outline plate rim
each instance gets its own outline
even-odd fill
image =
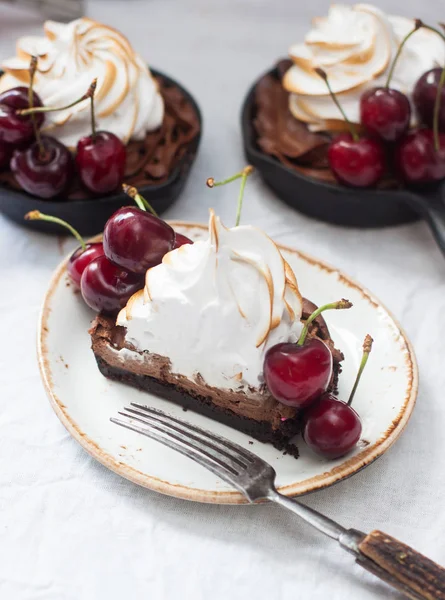
[[[59,264],[54,271],[45,294],[38,321],[37,336],[37,356],[40,375],[51,406],[61,422],[73,438],[96,460],[115,473],[141,486],[166,495],[197,502],[217,504],[249,504],[240,492],[232,491],[203,490],[169,482],[145,473],[114,458],[104,450],[79,427],[70,416],[66,407],[54,391],[46,341],[49,333],[47,322],[51,311],[50,302],[60,280],[65,272],[70,253]],[[406,348],[406,357],[409,362],[408,379],[404,404],[388,429],[382,437],[374,443],[327,472],[315,476],[298,483],[294,483],[279,487],[279,492],[292,498],[326,488],[355,474],[373,462],[388,450],[400,436],[407,424],[415,406],[418,392],[418,365],[413,347],[403,328],[390,310],[365,287],[338,268],[305,252],[283,244],[277,244],[279,248],[298,255],[301,259],[330,273],[336,273],[343,283],[356,290],[375,307],[382,308],[395,325]],[[169,221],[173,227],[207,230],[207,224],[178,220]],[[100,239],[101,235],[93,237],[92,241]]]

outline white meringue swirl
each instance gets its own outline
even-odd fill
[[[279,342],[296,341],[301,331],[302,300],[294,273],[273,241],[262,231],[250,226],[242,226],[226,229],[211,210],[209,226],[209,239],[182,246],[166,255],[161,264],[147,271],[145,288],[133,296],[117,317],[117,324],[127,328],[126,340],[138,349],[169,358],[172,372],[194,380],[199,375],[209,386],[226,389],[260,388],[265,352]]]
[[[345,129],[345,125],[341,115],[329,95],[325,83],[313,70],[319,66],[326,71],[333,91],[338,94],[339,100],[349,120],[356,124],[360,122],[359,100],[363,92],[370,87],[384,85],[391,63],[402,40],[414,27],[414,20],[402,17],[388,16],[381,10],[369,4],[350,5],[331,5],[327,17],[314,19],[312,28],[302,43],[291,46],[289,53],[294,64],[285,74],[283,85],[290,93],[289,108],[296,118],[308,124],[312,131]],[[437,34],[422,27],[412,36],[404,47],[396,65],[390,86],[410,96],[417,80],[424,72],[445,62],[445,44]]]
[[[34,88],[46,106],[54,107],[66,105],[81,97],[86,91],[94,78],[98,79],[95,97],[96,120],[98,128],[112,132],[125,143],[132,139],[143,139],[146,133],[156,129],[162,124],[164,113],[164,103],[156,82],[141,57],[135,52],[127,39],[116,30],[87,18],[81,18],[65,24],[47,20],[44,25],[45,37],[22,37],[17,42],[17,56],[4,61],[1,66],[5,73],[0,79],[0,92],[29,82],[28,72],[31,55],[37,55],[39,59]],[[90,134],[91,128],[88,100],[70,109],[46,114],[44,130],[71,148],[75,147],[80,137]]]

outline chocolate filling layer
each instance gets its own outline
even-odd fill
[[[292,61],[285,59],[278,62],[273,72],[267,74],[260,79],[255,90],[255,114],[253,122],[257,136],[256,142],[263,152],[274,157],[286,166],[304,175],[326,182],[336,184],[336,179],[329,167],[327,151],[332,137],[326,133],[314,133],[309,130],[306,124],[296,119],[289,110],[289,93],[283,88],[281,80],[285,73],[292,65]],[[393,189],[401,186],[389,172],[379,183],[377,187],[384,189]]]
[[[237,389],[220,389],[208,385],[198,373],[193,380],[178,374],[172,373],[170,360],[166,357],[139,351],[125,341],[125,329],[114,324],[114,319],[100,315],[94,321],[91,328],[92,348],[100,370],[107,377],[156,394],[230,425],[263,441],[270,442],[281,449],[297,433],[300,427],[299,414],[297,409],[281,404],[272,397],[264,384],[258,389],[246,389],[241,386]],[[319,337],[331,348],[334,360],[334,372],[329,390],[335,390],[343,356],[334,346],[323,318],[319,317],[310,330],[310,335]],[[315,306],[305,299],[303,316],[305,320],[313,311]]]
[[[143,141],[131,141],[127,146],[127,156],[125,182],[139,188],[150,185],[159,184],[167,180],[173,169],[183,157],[189,144],[199,133],[200,126],[199,117],[191,103],[177,86],[169,84],[161,77],[156,77],[162,95],[165,103],[165,115],[162,125],[158,130],[148,133]],[[73,182],[65,197],[69,200],[85,199],[93,196],[81,186],[76,177]],[[9,171],[0,172],[0,184],[14,189],[21,189],[15,180],[13,174]]]

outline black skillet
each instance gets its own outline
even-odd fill
[[[23,192],[0,186],[0,211],[8,217],[26,227],[48,233],[66,233],[65,229],[55,224],[42,221],[24,221],[24,215],[31,210],[37,210],[60,218],[68,222],[84,236],[94,235],[102,231],[107,220],[118,208],[129,203],[128,197],[123,192],[94,199],[74,200],[70,201],[56,200],[43,200]],[[199,107],[191,94],[174,80],[158,71],[151,69],[153,75],[162,77],[167,84],[177,86],[192,105],[198,116],[200,125],[199,133],[190,143],[184,155],[167,180],[161,184],[149,185],[139,189],[140,193],[147,199],[156,211],[160,214],[172,205],[182,191],[197,153],[200,141],[202,128],[202,117]]]
[[[411,222],[421,218],[426,220],[441,250],[445,255],[445,181],[427,190],[415,191],[406,189],[394,190],[382,190],[378,189],[360,190],[339,185],[322,182],[299,173],[287,167],[276,159],[264,153],[255,142],[257,137],[253,124],[256,111],[254,97],[257,80],[249,90],[242,106],[241,121],[244,149],[248,162],[255,167],[267,185],[287,204],[307,215],[337,225],[365,228],[389,226]],[[269,73],[278,77],[277,69],[272,69]]]

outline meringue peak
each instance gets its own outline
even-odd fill
[[[345,129],[343,120],[328,94],[325,84],[316,74],[315,69],[320,67],[327,73],[333,92],[341,96],[341,103],[349,120],[354,123],[359,123],[359,100],[364,91],[371,87],[385,85],[390,66],[401,42],[416,25],[416,20],[395,16],[391,16],[370,4],[360,4],[352,5],[335,4],[330,7],[327,16],[315,18],[303,43],[294,44],[288,51],[294,64],[283,77],[283,87],[290,92],[289,107],[294,117],[306,123],[312,131]],[[441,38],[425,28],[420,28],[404,47],[396,66],[391,84],[397,90],[409,94],[420,75],[445,61],[445,48]]]
[[[138,349],[168,357],[172,364],[172,371],[193,379],[199,373],[208,385],[219,387],[247,386],[260,388],[265,351],[272,346],[283,341],[296,341],[301,330],[302,300],[295,275],[276,244],[261,230],[251,226],[225,227],[211,210],[209,222],[209,236],[207,240],[185,245],[167,254],[161,264],[148,270],[144,292],[132,298],[118,316],[117,324],[127,327],[126,339]]]
[[[95,76],[99,80],[95,98],[99,128],[115,133],[125,144],[131,139],[143,139],[148,131],[156,130],[163,122],[164,104],[156,83],[144,61],[133,49],[129,41],[117,30],[84,17],[65,24],[47,20],[44,25],[45,37],[29,36],[20,38],[17,42],[17,56],[6,60],[1,65],[5,73],[0,79],[0,92],[29,81],[28,67],[31,55],[39,56],[38,70],[35,77],[34,88],[46,106],[67,105],[84,90]],[[87,106],[76,107],[48,115],[44,129],[72,149],[80,138],[90,133],[91,125]]]

